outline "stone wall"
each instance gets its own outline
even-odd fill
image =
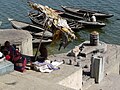
[[[27,31],[22,30],[10,29],[0,29],[0,44],[3,45],[4,45],[5,40],[6,41],[10,41],[11,45],[12,44],[18,45],[17,46],[20,50],[21,53],[27,55],[33,55],[32,42],[32,38],[31,34]]]
[[[66,78],[59,82],[59,84],[64,86],[67,87],[72,88],[76,90],[82,90],[82,68],[78,68],[80,69],[74,73]]]

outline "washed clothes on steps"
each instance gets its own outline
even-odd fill
[[[33,63],[35,71],[36,70],[42,72],[49,72],[47,73],[54,71],[55,70],[59,70],[61,68],[57,67],[62,64],[63,64],[63,62],[59,62],[55,61],[51,63],[49,62],[41,62],[37,61]]]

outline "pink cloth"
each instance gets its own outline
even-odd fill
[[[5,56],[6,60],[10,60],[11,57],[9,56],[11,55],[7,55]]]

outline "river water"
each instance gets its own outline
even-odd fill
[[[44,5],[47,5],[53,8],[57,9],[61,9],[61,5],[72,6],[82,7],[84,8],[93,9],[114,14],[114,17],[112,17],[108,19],[103,21],[104,22],[106,23],[106,26],[101,29],[96,30],[100,33],[100,40],[101,40],[107,43],[117,44],[120,45],[120,9],[119,4],[120,6],[120,1],[118,0],[31,0],[37,3],[40,3]],[[7,19],[9,17],[17,20],[30,22],[29,18],[28,18],[27,14],[30,9],[27,4],[27,0],[0,0],[0,21],[3,21],[2,26],[0,26],[0,28],[13,28]],[[83,41],[85,40],[89,40],[89,33],[94,30],[81,30],[81,31],[77,33],[78,39],[79,40],[76,40],[72,43],[68,45],[68,46],[65,50],[63,49],[62,48],[61,52],[65,52],[69,50],[74,47],[74,46],[79,44]],[[55,46],[51,46],[48,48],[50,53],[59,53],[58,48],[58,46],[54,47]]]

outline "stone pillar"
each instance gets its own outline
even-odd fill
[[[105,59],[104,61],[105,58],[102,56],[97,55],[93,55],[91,59],[91,77],[94,78],[95,78],[95,82],[98,83],[103,79],[104,75],[104,63]]]
[[[91,78],[94,78],[95,77],[94,73],[95,75],[95,65],[94,60],[94,56],[92,56],[91,59],[91,64],[90,68]]]

